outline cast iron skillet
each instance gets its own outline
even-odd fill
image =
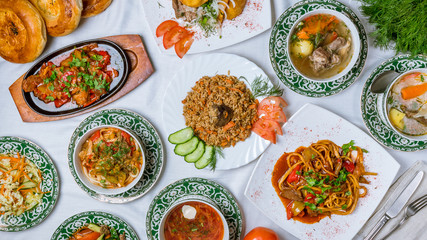
[[[123,49],[113,42],[108,40],[98,39],[93,39],[75,43],[64,47],[44,57],[31,67],[24,77],[24,80],[31,75],[37,74],[44,62],[45,63],[54,60],[58,57],[68,56],[75,48],[79,48],[89,44],[95,43],[99,44],[97,50],[105,50],[111,55],[110,66],[119,72],[119,76],[115,77],[111,83],[109,92],[101,96],[99,100],[85,107],[78,107],[75,103],[69,102],[58,108],[56,108],[53,102],[47,104],[40,100],[31,92],[25,92],[22,90],[23,97],[29,107],[37,113],[43,115],[52,117],[55,116],[62,116],[69,115],[80,112],[97,105],[108,99],[120,90],[126,82],[130,70],[130,63],[128,58]]]

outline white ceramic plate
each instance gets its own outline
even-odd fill
[[[221,39],[218,34],[207,37],[204,36],[202,31],[198,28],[190,29],[196,32],[195,36],[195,40],[188,53],[197,53],[209,51],[229,46],[253,37],[261,33],[270,28],[272,24],[271,7],[271,0],[247,0],[245,8],[241,15],[232,20],[227,20],[223,21]],[[157,28],[163,21],[171,19],[176,20],[171,0],[142,0],[146,19],[159,48],[163,52],[169,54],[175,54],[174,48],[167,50],[164,49],[162,42],[163,38],[157,38],[155,33]],[[185,25],[184,21],[179,20],[181,26]]]
[[[199,79],[204,76],[213,76],[219,74],[229,74],[237,77],[244,76],[250,83],[258,76],[267,77],[263,70],[245,58],[230,54],[209,54],[199,56],[194,58],[183,67],[179,71],[170,82],[166,90],[162,105],[163,123],[166,132],[170,134],[186,127],[183,112],[183,105],[181,101],[187,96],[187,94]],[[223,150],[225,159],[219,158],[216,165],[216,170],[224,170],[236,168],[247,164],[257,158],[269,146],[270,142],[263,139],[252,132],[251,136],[242,142],[238,142],[234,147],[230,147]],[[181,160],[185,163],[184,159]]]
[[[297,237],[304,240],[324,239],[333,240],[352,239],[372,214],[389,188],[400,167],[390,154],[380,145],[366,133],[339,116],[320,107],[310,104],[305,104],[298,112],[294,114],[284,126],[284,136],[282,141],[268,149],[259,160],[255,168],[245,191],[245,196],[253,203],[267,216],[285,230]],[[324,139],[331,140],[340,146],[354,139],[356,145],[368,150],[364,155],[366,171],[379,173],[377,176],[368,176],[369,185],[364,184],[368,190],[367,196],[359,200],[358,205],[353,213],[345,216],[334,215],[330,218],[326,217],[316,224],[306,224],[296,221],[286,219],[286,210],[271,183],[271,173],[278,158],[285,152],[292,152],[300,146],[308,146],[312,143]]]

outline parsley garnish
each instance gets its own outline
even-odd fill
[[[311,210],[315,211],[317,208],[315,204],[307,202],[304,203],[306,207],[307,205]]]
[[[343,155],[346,155],[350,150],[354,150],[358,149],[354,146],[354,140],[352,140],[348,143],[343,145],[342,147]]]
[[[103,57],[102,55],[95,54],[91,56],[91,60],[92,59],[96,61],[100,61],[104,58]]]

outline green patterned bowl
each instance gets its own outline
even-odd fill
[[[349,87],[359,76],[365,64],[368,51],[368,45],[367,36],[362,23],[354,12],[344,4],[334,0],[305,0],[297,3],[285,11],[278,19],[272,29],[269,44],[269,53],[272,66],[276,74],[283,84],[284,84],[292,90],[299,94],[310,97],[324,97],[333,95],[339,93]],[[305,77],[295,70],[288,54],[288,38],[295,24],[304,16],[312,12],[324,10],[337,12],[344,16],[343,20],[349,18],[357,30],[353,33],[358,35],[357,39],[360,39],[360,51],[353,55],[355,62],[345,75],[329,81],[322,81],[310,79]]]
[[[398,72],[406,72],[414,69],[427,68],[427,56],[423,55],[412,56],[408,55],[398,55],[387,60],[374,69],[369,77],[366,81],[361,94],[361,110],[364,123],[370,133],[375,139],[386,147],[401,151],[409,152],[423,150],[427,148],[427,140],[415,140],[404,137],[397,133],[390,126],[387,122],[383,108],[382,99],[381,95],[373,93],[370,90],[373,83],[376,78],[385,72],[392,70]]]
[[[91,223],[102,225],[106,225],[115,229],[120,234],[125,234],[126,240],[137,240],[139,239],[136,233],[132,227],[120,218],[109,213],[97,211],[88,211],[86,212],[82,212],[74,215],[65,220],[55,231],[52,236],[50,240],[69,240],[70,236],[81,228]]]
[[[344,22],[351,34],[352,44],[352,49],[350,62],[347,65],[342,71],[333,76],[329,78],[319,79],[314,79],[307,76],[299,71],[294,64],[291,57],[291,61],[292,66],[297,73],[312,81],[333,81],[343,77],[353,68],[355,64],[360,53],[361,48],[361,44],[359,34],[357,29],[355,25],[351,19],[342,13],[338,11],[330,9],[315,9],[317,10],[310,11],[305,14],[300,16],[298,20],[295,22],[290,31],[290,33],[294,32],[300,22],[308,17],[319,14],[327,14],[335,16],[338,19]],[[290,56],[291,40],[292,33],[288,35],[287,41],[288,43],[288,56]]]
[[[9,155],[9,154],[14,155],[18,153],[34,163],[40,170],[43,178],[41,185],[41,190],[45,193],[42,198],[41,203],[31,210],[25,212],[19,216],[10,216],[6,219],[2,216],[0,216],[0,231],[16,232],[25,230],[35,226],[43,221],[52,211],[57,201],[59,193],[59,179],[57,171],[50,157],[37,145],[27,140],[21,138],[5,136],[6,137],[0,137],[0,154]]]
[[[161,221],[168,210],[178,202],[180,202],[189,198],[207,199],[217,207],[225,218],[229,229],[229,240],[237,240],[241,239],[244,232],[243,225],[243,216],[236,200],[229,191],[217,183],[213,181],[201,178],[187,178],[179,180],[167,186],[157,194],[151,203],[147,212],[146,225],[147,239],[152,240],[159,240],[160,232],[162,232]]]
[[[164,229],[166,222],[166,220],[170,213],[179,205],[188,202],[199,202],[207,205],[210,207],[215,210],[220,217],[221,218],[224,230],[224,234],[222,240],[229,240],[229,231],[228,224],[223,214],[219,209],[217,205],[211,200],[205,197],[196,195],[191,195],[181,199],[170,206],[163,216],[161,221],[160,226],[159,236],[160,240],[165,240],[164,233]]]
[[[135,186],[138,182],[142,176],[144,171],[146,162],[144,146],[141,139],[134,133],[130,130],[125,129],[121,127],[113,125],[105,125],[101,126],[95,127],[85,133],[80,139],[75,146],[74,154],[73,158],[75,171],[80,179],[87,187],[96,192],[100,194],[112,195],[113,194],[119,194],[127,191]],[[125,186],[120,188],[112,188],[110,189],[102,187],[93,183],[84,172],[82,166],[80,159],[79,154],[83,146],[87,139],[91,137],[95,132],[104,128],[115,128],[127,133],[134,139],[142,154],[142,159],[143,163],[139,173],[132,182]]]
[[[406,134],[400,131],[392,124],[388,114],[387,107],[387,99],[389,98],[393,85],[405,75],[416,72],[421,72],[425,73],[427,72],[427,68],[422,69],[420,68],[416,68],[418,69],[413,69],[402,73],[399,75],[389,84],[384,93],[380,93],[379,96],[379,101],[382,101],[382,115],[389,126],[396,133],[402,137],[410,139],[416,141],[426,141],[427,139],[427,134],[416,136]]]
[[[72,135],[68,149],[68,163],[70,171],[79,187],[93,198],[103,202],[116,203],[123,203],[133,201],[145,195],[154,185],[160,176],[164,162],[163,144],[158,133],[152,124],[142,116],[132,111],[121,109],[106,109],[97,112],[91,115],[81,122]],[[100,126],[115,126],[123,128],[133,132],[140,138],[145,148],[145,169],[141,178],[135,186],[125,192],[118,194],[101,194],[94,191],[87,187],[79,178],[75,169],[73,158],[76,144],[83,136],[87,131]]]

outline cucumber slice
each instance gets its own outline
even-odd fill
[[[187,127],[169,135],[168,140],[170,143],[175,144],[180,144],[184,143],[188,141],[193,137],[194,133],[193,129],[191,127]]]
[[[29,181],[26,181],[28,182],[24,182],[21,186],[20,185],[21,189],[30,189],[38,186],[37,185],[37,184],[33,182]]]
[[[177,155],[184,156],[189,154],[196,150],[198,144],[200,140],[195,136],[191,138],[191,139],[184,143],[176,145],[174,151]]]
[[[195,163],[195,167],[198,169],[202,169],[206,167],[213,159],[214,155],[214,147],[212,146],[206,146],[205,149],[205,151],[201,158],[196,162]]]
[[[189,163],[193,163],[200,159],[205,151],[205,145],[203,141],[199,141],[199,142],[196,149],[192,153],[185,156],[185,161]]]

